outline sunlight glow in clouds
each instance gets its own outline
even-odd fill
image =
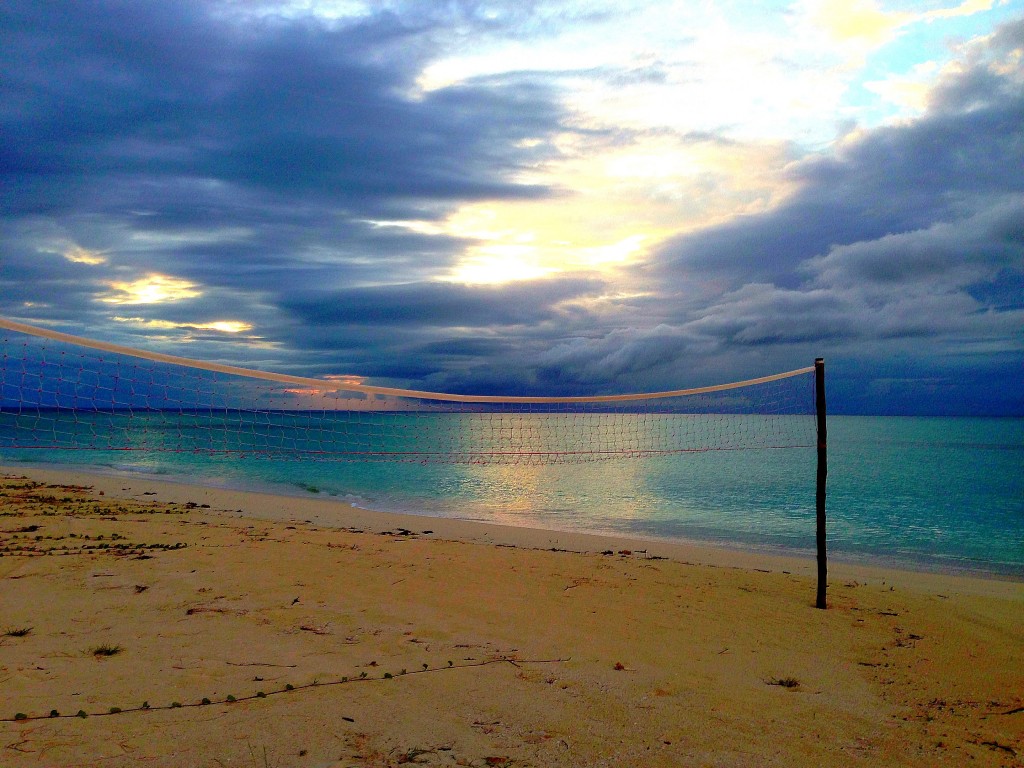
[[[448,273],[438,279],[464,283],[501,283],[555,276],[564,273],[610,275],[620,269],[643,262],[649,251],[670,236],[725,221],[733,217],[763,212],[783,202],[795,188],[783,175],[789,159],[786,146],[685,138],[657,134],[651,137],[641,136],[622,146],[563,139],[563,159],[536,170],[532,181],[559,186],[563,191],[555,205],[548,201],[512,201],[464,205],[444,222],[443,231],[473,242]],[[419,232],[430,231],[419,224],[394,222]]]
[[[807,6],[812,21],[827,31],[837,43],[849,45],[863,53],[877,48],[891,41],[913,24],[926,23],[965,17],[991,10],[995,4],[994,0],[967,0],[956,6],[914,13],[903,11],[885,11],[873,0],[813,0]]]
[[[865,82],[865,88],[876,94],[889,103],[897,106],[903,114],[918,114],[924,111],[927,106],[932,83],[940,68],[936,62],[924,62],[917,65],[907,75],[894,75],[882,80]]]
[[[108,258],[100,252],[87,249],[77,245],[73,245],[63,252],[64,258],[73,263],[80,263],[94,266],[106,263]]]
[[[621,213],[602,208],[598,203],[579,198],[560,201],[559,205],[525,202],[464,207],[447,222],[450,234],[477,241],[442,279],[467,284],[497,284],[552,276],[560,273],[603,272],[632,262],[640,255],[648,235],[637,230],[644,222],[613,222],[601,213]]]
[[[822,0],[811,5],[812,20],[828,32],[836,42],[852,45],[861,49],[869,49],[877,47],[893,39],[901,27],[908,23],[912,17],[905,13],[888,13],[881,10],[873,0]]]
[[[216,321],[204,323],[182,323],[137,317],[114,316],[110,318],[116,322],[160,330],[174,330],[178,329],[212,331],[229,334],[235,334],[247,332],[253,329],[253,324],[237,321]]]
[[[532,246],[500,245],[477,246],[474,253],[466,258],[446,279],[468,285],[477,284],[501,284],[515,281],[532,280],[550,275],[556,269],[541,266],[541,260]]]
[[[108,262],[107,256],[104,252],[83,247],[76,243],[63,240],[59,240],[39,246],[37,250],[42,253],[52,254],[61,256],[69,262],[94,266],[102,265]]]
[[[156,273],[152,273],[147,276],[131,282],[114,281],[108,284],[112,291],[100,299],[104,303],[121,305],[152,304],[184,300],[201,296],[202,292],[197,289],[196,285],[186,280]]]

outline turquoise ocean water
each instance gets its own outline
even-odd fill
[[[524,526],[693,541],[788,554],[813,554],[814,542],[815,451],[811,448],[712,451],[572,464],[482,464],[358,463],[143,451],[17,449],[0,447],[0,461],[6,464],[73,465],[83,469],[151,476],[220,486],[327,497],[375,509],[475,519]],[[828,504],[830,556],[848,561],[877,562],[935,570],[969,571],[1024,576],[1024,419],[914,418],[829,416]]]

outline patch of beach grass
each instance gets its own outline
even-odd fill
[[[123,648],[119,645],[105,644],[101,644],[90,649],[89,652],[95,657],[108,657],[116,655],[122,652]]]

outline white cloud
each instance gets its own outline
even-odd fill
[[[73,263],[81,263],[89,265],[98,265],[107,263],[107,257],[101,252],[87,249],[77,245],[73,245],[68,247],[63,253],[64,258]]]
[[[991,10],[996,3],[991,0],[965,0],[959,5],[951,8],[939,9],[927,12],[923,16],[925,20],[929,21],[969,16],[979,13]]]

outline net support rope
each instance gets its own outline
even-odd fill
[[[495,463],[559,463],[716,450],[815,446],[813,366],[738,382],[661,392],[565,397],[538,397],[453,394],[365,385],[344,377],[315,379],[192,359],[98,341],[0,318],[3,357],[0,366],[0,451],[69,450],[184,452],[327,460]]]

